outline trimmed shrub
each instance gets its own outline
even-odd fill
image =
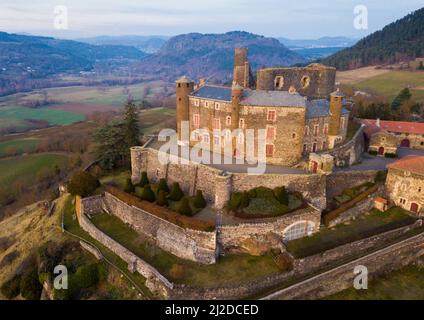
[[[127,178],[125,184],[124,191],[128,193],[133,193],[135,190],[135,188],[130,178]]]
[[[250,203],[250,199],[248,194],[247,192],[243,192],[241,195],[239,208],[242,209],[246,208],[248,207]]]
[[[184,196],[184,194],[180,187],[178,182],[174,182],[172,185],[171,191],[169,195],[169,199],[173,201],[180,201]]]
[[[388,158],[396,158],[397,156],[397,154],[395,153],[385,153],[385,157]]]
[[[165,193],[169,193],[169,188],[165,179],[160,179],[158,186],[157,191],[156,191],[158,195],[161,192],[159,191],[164,191]]]
[[[293,270],[293,261],[287,253],[279,253],[275,258],[275,262],[280,272],[288,272],[292,270]]]
[[[261,186],[254,189],[256,194],[255,198],[274,198],[274,194],[273,190],[268,188],[264,187]]]
[[[154,202],[156,199],[156,197],[150,186],[151,185],[146,185],[142,190],[141,195],[140,193],[140,198],[143,200],[150,202]]]
[[[387,172],[385,171],[378,171],[375,177],[374,182],[376,183],[385,182],[387,174]]]
[[[89,173],[81,171],[72,176],[68,184],[68,191],[73,195],[78,195],[82,197],[86,197],[92,194],[100,185],[99,180]]]
[[[157,201],[156,203],[161,206],[168,206],[167,194],[164,190],[160,190],[157,197]]]
[[[206,201],[203,196],[203,194],[201,190],[197,190],[196,195],[194,199],[193,203],[196,208],[205,208],[206,206]]]
[[[192,216],[193,214],[192,210],[190,207],[188,198],[184,197],[183,197],[177,205],[176,207],[176,211],[181,214],[187,216]]]
[[[248,191],[248,195],[250,199],[256,198],[257,196],[256,188],[254,189],[252,189]]]
[[[20,292],[21,275],[15,275],[14,277],[3,283],[3,284],[0,289],[1,293],[9,300],[14,298],[18,296]]]
[[[142,174],[140,182],[139,181],[138,186],[143,187],[149,184],[150,183],[147,175],[147,172],[143,171]]]
[[[370,150],[367,152],[371,155],[375,156],[379,153],[378,152],[374,150]]]
[[[169,272],[170,277],[174,279],[175,280],[179,280],[183,278],[185,274],[185,269],[183,265],[177,264],[173,264]]]
[[[277,200],[282,204],[286,206],[288,206],[289,202],[289,196],[284,186],[280,187],[276,187],[274,190],[274,195]]]
[[[36,264],[33,264],[22,276],[20,285],[21,291],[21,295],[27,300],[39,300],[41,295],[42,290],[42,286],[40,282],[39,281],[38,273],[38,269]]]
[[[343,191],[343,194],[352,199],[353,198],[357,195],[357,190],[354,188],[348,188]]]
[[[240,206],[242,193],[237,192],[232,194],[230,199],[228,203],[228,208],[233,211],[236,211]]]

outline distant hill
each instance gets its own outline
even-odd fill
[[[253,34],[245,32],[234,31],[223,34],[207,34],[193,33],[176,36],[167,41],[157,53],[150,56],[135,65],[134,68],[139,71],[152,77],[165,79],[174,80],[180,76],[186,75],[194,79],[207,78],[212,81],[224,82],[231,78],[234,59],[234,48],[239,47],[247,47],[249,51],[249,60],[254,70],[261,67],[280,66],[289,66],[298,63],[302,63],[306,60],[296,53],[288,49],[276,39]]]
[[[44,80],[49,77],[61,74],[76,74],[80,72],[89,71],[93,69],[97,63],[111,61],[115,65],[119,62],[125,62],[144,58],[147,54],[135,48],[126,46],[105,45],[97,46],[70,40],[61,40],[49,37],[44,37],[12,34],[0,32],[0,95],[20,91],[20,89],[31,88],[33,81]]]
[[[101,36],[88,38],[84,38],[76,39],[78,41],[95,45],[118,45],[131,46],[136,48],[144,52],[149,53],[154,53],[158,51],[161,47],[170,37],[164,36],[147,36],[127,35],[122,36]]]
[[[380,31],[378,31],[366,37],[350,48],[345,49],[321,61],[322,63],[334,66],[341,70],[349,70],[372,65],[391,64],[424,56],[424,7],[393,23],[388,25]]]

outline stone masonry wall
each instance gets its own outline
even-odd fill
[[[331,199],[335,196],[340,194],[344,189],[360,185],[367,182],[374,182],[374,179],[378,171],[372,170],[367,171],[338,171],[333,173],[327,177],[326,185],[327,199]]]
[[[102,212],[103,196],[101,195],[97,195],[95,196],[89,197],[81,199],[81,211],[88,215],[91,215]]]
[[[216,236],[215,232],[204,232],[182,228],[176,225],[164,220],[138,208],[128,205],[112,195],[106,192],[104,199],[105,210],[114,215],[138,232],[149,237],[161,248],[181,258],[205,264],[211,264],[216,262]]]
[[[414,237],[405,240],[341,266],[330,271],[322,273],[308,280],[299,283],[277,292],[265,298],[268,299],[279,299],[283,300],[302,299],[319,299],[352,287],[355,276],[354,269],[357,266],[362,265],[367,267],[369,280],[373,279],[384,274],[397,270],[414,262],[417,261],[418,257],[424,255],[424,250],[421,249],[424,242],[424,232]]]

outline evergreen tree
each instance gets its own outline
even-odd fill
[[[141,133],[139,123],[139,119],[138,108],[132,100],[130,100],[125,104],[124,119],[124,134],[126,145],[129,148],[140,144],[140,137]]]
[[[391,105],[391,109],[394,111],[398,111],[403,103],[404,103],[410,100],[412,95],[408,87],[401,90],[401,91],[398,95],[393,101]]]
[[[197,190],[196,195],[194,199],[194,205],[195,207],[200,209],[201,208],[205,208],[206,206],[206,200],[204,198],[201,190]]]
[[[424,70],[424,62],[422,61],[420,61],[419,65],[418,70]]]
[[[176,211],[181,214],[187,216],[192,216],[193,213],[191,208],[190,207],[188,199],[185,197],[181,199],[181,201],[177,204],[176,209]]]
[[[156,199],[155,195],[150,186],[151,185],[146,185],[142,190],[140,197],[143,200],[150,202],[154,202]]]
[[[181,200],[184,196],[184,194],[179,185],[177,182],[174,182],[172,186],[171,191],[169,195],[169,199],[173,201],[177,201]]]
[[[164,191],[165,193],[169,193],[169,189],[167,183],[165,179],[160,179],[157,190],[158,195],[161,192],[159,191]]]

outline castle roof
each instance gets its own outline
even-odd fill
[[[231,87],[218,86],[212,85],[205,85],[203,86],[202,86],[191,94],[191,96],[196,97],[208,99],[226,101],[230,102],[231,101],[232,91]]]
[[[400,133],[419,134],[424,135],[424,123],[411,122],[397,121],[391,121],[379,120],[380,123],[378,127],[377,120],[363,119],[361,122],[367,126],[366,131],[371,135],[381,130],[384,130],[390,132],[396,133]]]
[[[306,107],[306,102],[305,98],[298,94],[292,94],[288,92],[284,91],[276,91],[254,90],[245,90],[244,93],[243,98],[240,103],[243,105],[257,106],[284,107]]]
[[[392,169],[396,169],[404,171],[409,171],[420,175],[424,175],[424,156],[420,156],[410,155],[388,165],[387,168]]]
[[[306,106],[306,118],[308,119],[313,118],[324,117],[328,117],[331,115],[330,110],[330,102],[324,99],[321,99],[317,100],[307,101]],[[348,114],[349,112],[346,108],[342,108],[342,115]]]

